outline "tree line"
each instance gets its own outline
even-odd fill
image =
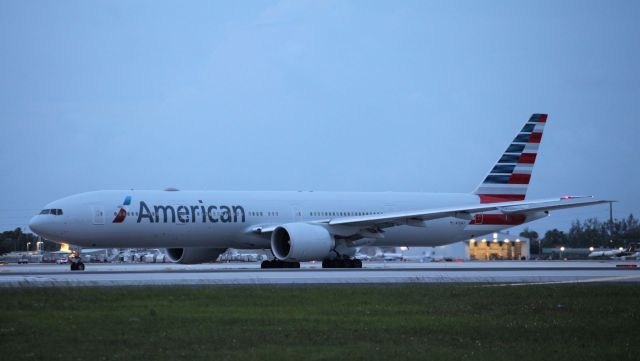
[[[544,247],[558,247],[563,246],[573,248],[587,248],[591,247],[600,248],[610,248],[627,247],[640,243],[640,221],[631,214],[627,218],[602,221],[596,218],[590,218],[582,221],[578,220],[573,221],[568,232],[561,231],[556,228],[547,231],[541,239],[536,231],[526,228],[519,235],[530,239],[531,253],[536,255],[539,251],[539,243]]]
[[[38,238],[37,236],[31,233],[25,233],[19,227],[14,230],[0,233],[0,255],[14,251],[35,251]],[[42,246],[45,251],[57,251],[60,246],[54,242],[43,240],[43,244]]]

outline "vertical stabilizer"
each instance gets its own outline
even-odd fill
[[[533,114],[491,170],[487,176],[473,193],[480,197],[481,203],[489,203],[515,201],[524,200],[525,198],[541,140],[544,127],[547,120],[547,114]]]

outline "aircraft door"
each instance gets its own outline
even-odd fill
[[[105,217],[104,210],[102,206],[92,206],[93,224],[96,225],[104,225],[105,221]]]

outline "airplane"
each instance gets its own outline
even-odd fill
[[[548,114],[533,114],[475,190],[470,193],[441,193],[273,191],[181,191],[174,188],[163,190],[104,190],[77,194],[52,202],[30,220],[29,228],[39,235],[53,241],[70,243],[83,247],[166,248],[168,258],[173,262],[188,264],[212,262],[228,248],[251,249],[270,249],[275,259],[262,261],[262,268],[298,268],[303,261],[322,261],[323,268],[361,268],[362,262],[354,257],[358,248],[365,245],[382,247],[415,246],[440,246],[496,232],[546,217],[550,211],[610,202],[587,196],[567,196],[537,200],[525,199]]]
[[[604,259],[619,259],[636,258],[640,256],[640,252],[638,252],[634,246],[631,246],[626,249],[621,248],[619,249],[603,250],[590,252],[588,256],[589,258]]]

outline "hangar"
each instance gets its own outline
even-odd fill
[[[493,233],[483,237],[475,238],[443,246],[433,247],[400,247],[399,252],[404,260],[418,260],[423,261],[445,259],[474,260],[482,261],[499,260],[525,260],[530,258],[530,241],[528,238],[511,235],[507,233]]]

